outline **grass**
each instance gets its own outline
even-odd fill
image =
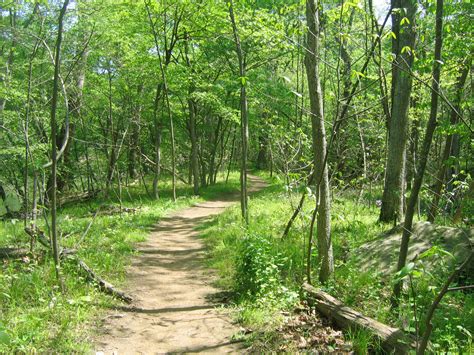
[[[239,206],[235,206],[200,227],[201,234],[209,249],[208,264],[219,273],[218,286],[231,292],[235,317],[243,326],[254,330],[245,340],[262,344],[262,349],[270,351],[281,335],[277,330],[285,318],[284,312],[292,310],[300,297],[300,286],[304,278],[304,265],[309,221],[314,201],[309,199],[287,238],[281,239],[282,232],[289,217],[300,196],[300,191],[287,191],[281,179],[258,173],[271,183],[269,187],[251,196],[249,205],[250,223],[246,228],[242,223]],[[99,292],[79,275],[73,264],[64,263],[63,270],[67,291],[63,293],[57,288],[53,266],[49,258],[32,259],[19,262],[5,262],[0,267],[0,353],[21,352],[87,352],[100,315],[109,307],[119,302]],[[379,190],[371,194],[347,190],[343,192],[334,192],[332,208],[332,234],[336,267],[334,276],[324,289],[350,306],[383,322],[397,326],[407,323],[405,329],[413,331],[415,325],[412,302],[416,300],[418,321],[422,317],[449,269],[439,270],[433,275],[422,274],[415,279],[415,293],[402,302],[403,318],[395,317],[389,310],[391,283],[374,272],[361,273],[351,252],[392,226],[377,223],[377,209],[374,201],[379,198]],[[193,196],[190,188],[180,185],[178,191],[180,197],[176,203],[171,202],[170,186],[167,182],[163,187],[162,198],[158,201],[149,198],[143,188],[133,185],[128,193],[123,193],[123,207],[138,208],[137,213],[98,216],[84,241],[79,247],[79,256],[104,278],[119,286],[123,283],[125,269],[134,253],[134,243],[144,240],[159,218],[171,210],[191,205],[200,200]],[[473,353],[472,334],[474,330],[474,298],[472,293],[452,293],[447,295],[435,316],[432,343],[437,352],[445,351]],[[60,212],[59,223],[63,246],[74,247],[98,206],[118,201],[98,199],[93,201],[64,207]],[[29,240],[22,230],[22,222],[12,220],[0,222],[0,245],[26,246]],[[378,342],[365,332],[353,331],[345,334],[359,354],[378,350]],[[238,190],[238,174],[232,174],[228,185],[221,183],[203,190],[200,199],[209,199]],[[313,259],[317,260],[317,250]]]
[[[236,318],[243,326],[252,328],[255,333],[247,340],[254,341],[260,337],[267,345],[284,318],[281,312],[290,310],[298,300],[299,287],[304,278],[304,258],[308,235],[308,228],[314,200],[309,199],[286,240],[281,238],[286,223],[299,199],[300,192],[288,192],[280,179],[260,173],[272,183],[270,187],[252,196],[249,203],[250,223],[246,228],[242,224],[238,207],[231,208],[202,227],[202,236],[210,248],[209,265],[217,270],[220,276],[219,285],[232,293]],[[369,316],[391,325],[400,327],[404,325],[406,330],[414,332],[415,324],[412,301],[416,301],[418,323],[422,319],[437,290],[450,269],[437,270],[431,275],[421,272],[414,281],[415,293],[402,302],[402,317],[398,318],[390,310],[391,281],[380,276],[378,272],[361,272],[351,252],[365,243],[374,239],[393,225],[377,224],[378,210],[374,202],[380,197],[380,190],[371,194],[348,190],[340,193],[334,192],[332,202],[332,235],[335,263],[335,274],[327,285],[318,285],[348,305]],[[431,338],[434,348],[438,351],[472,352],[472,334],[474,330],[474,298],[472,293],[448,293],[434,319],[434,331]],[[366,353],[368,349],[376,352],[380,347],[377,341],[364,332],[346,332],[346,338],[352,341],[355,350],[359,353]],[[313,279],[317,280],[317,271],[315,266]],[[313,260],[317,261],[317,253],[315,249]]]
[[[0,353],[23,352],[55,352],[60,353],[77,352],[82,353],[90,351],[94,333],[97,328],[101,314],[111,306],[119,304],[118,301],[96,290],[94,286],[86,282],[73,263],[65,261],[61,267],[66,290],[63,294],[58,287],[51,257],[26,258],[21,261],[4,261],[0,266]],[[71,204],[60,209],[58,222],[62,247],[77,247],[79,256],[99,275],[115,285],[123,285],[125,270],[135,252],[134,246],[137,242],[144,241],[149,233],[162,216],[170,211],[188,206],[201,200],[211,199],[219,195],[238,191],[238,175],[233,173],[227,185],[220,181],[216,185],[203,189],[200,197],[193,196],[190,187],[178,185],[178,200],[174,203],[171,198],[171,187],[169,181],[163,181],[161,197],[159,201],[149,198],[142,186],[130,186],[128,193],[123,192],[122,207],[137,208],[137,213],[122,213],[111,215],[98,215],[81,245],[76,245],[98,207],[117,203],[116,194],[111,194],[109,201],[101,198],[85,203]],[[28,237],[23,231],[23,222],[16,220],[0,221],[0,246],[27,246],[29,242]],[[42,219],[39,225],[41,229],[47,230]]]

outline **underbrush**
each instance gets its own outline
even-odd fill
[[[242,325],[253,330],[248,340],[263,339],[267,350],[273,350],[269,343],[276,343],[275,331],[284,320],[284,314],[295,306],[299,299],[300,286],[304,279],[305,254],[308,235],[308,229],[314,200],[309,199],[300,215],[296,220],[288,236],[282,239],[282,234],[287,221],[298,202],[300,194],[288,192],[283,183],[273,177],[272,186],[250,197],[250,224],[245,228],[242,223],[238,206],[230,209],[202,227],[202,235],[210,248],[209,263],[220,275],[218,285],[234,294],[233,301],[238,319]],[[424,330],[422,325],[427,309],[452,268],[452,263],[446,263],[444,267],[431,273],[420,269],[413,275],[410,294],[402,302],[399,316],[390,311],[390,298],[394,280],[383,276],[376,270],[362,273],[351,252],[393,226],[377,223],[378,211],[376,206],[377,192],[369,194],[349,191],[333,194],[332,211],[332,235],[335,263],[335,274],[326,286],[318,285],[351,307],[382,322],[405,329],[415,335],[418,329],[419,335]],[[472,334],[474,326],[474,298],[472,293],[450,292],[444,299],[433,320],[434,330],[431,339],[433,348],[439,351],[472,352]],[[345,334],[357,352],[378,351],[381,347],[371,335],[361,331],[352,331]],[[317,251],[314,249],[313,263],[317,266]]]
[[[22,352],[23,353],[43,352],[65,353],[76,352],[83,353],[89,351],[95,330],[103,312],[111,306],[118,305],[118,301],[100,292],[92,285],[86,281],[73,262],[62,262],[62,274],[66,290],[62,293],[57,284],[52,258],[47,255],[40,257],[26,257],[19,261],[5,260],[0,265],[0,353]],[[77,248],[79,258],[83,260],[99,275],[115,285],[123,285],[125,269],[134,253],[134,244],[144,240],[162,216],[170,211],[190,205],[201,200],[211,199],[218,195],[234,192],[238,189],[238,174],[232,174],[228,185],[221,182],[213,186],[203,189],[201,197],[192,196],[192,189],[183,185],[178,186],[178,200],[174,203],[171,198],[171,187],[169,181],[163,183],[161,197],[158,201],[149,197],[142,186],[132,185],[127,193],[122,193],[121,208],[134,209],[132,213],[119,213],[107,214],[107,206],[118,206],[117,197],[106,200],[99,198],[86,203],[71,204],[59,210],[58,222],[61,247]],[[20,247],[27,248],[30,240],[23,230],[23,222],[18,220],[0,221],[0,246]],[[39,228],[48,231],[43,219],[38,219]],[[82,235],[93,218],[94,220],[86,236]],[[94,214],[100,206],[101,210],[94,219]]]

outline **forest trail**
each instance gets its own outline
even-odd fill
[[[215,276],[205,265],[206,250],[203,241],[199,237],[196,227],[238,201],[239,196],[234,194],[221,197],[219,200],[207,201],[186,209],[174,212],[161,220],[146,242],[140,243],[138,247],[139,254],[133,259],[131,267],[127,270],[127,282],[125,290],[135,298],[132,305],[113,310],[105,317],[102,332],[98,336],[95,347],[97,353],[114,354],[135,354],[195,352],[211,352],[226,353],[239,351],[241,344],[232,341],[232,337],[238,330],[224,311],[216,308],[220,305],[213,303],[211,299],[219,290],[212,286]],[[249,174],[250,192],[258,191],[268,185],[260,178]]]

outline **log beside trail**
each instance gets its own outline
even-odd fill
[[[134,299],[121,291],[116,289],[113,285],[101,278],[83,261],[76,256],[77,250],[73,248],[63,248],[60,252],[60,259],[68,259],[76,262],[78,266],[86,275],[87,279],[97,284],[100,290],[106,293],[122,300],[127,303],[131,303]],[[35,229],[25,228],[25,232],[30,235],[32,239],[37,240],[48,250],[50,243],[49,239],[45,236],[44,232],[37,228]],[[14,255],[11,253],[17,253],[24,250],[20,249],[16,250],[6,250],[10,248],[0,249],[0,259],[2,255],[1,251],[4,250],[6,255]]]
[[[0,260],[3,259],[17,259],[25,257],[31,255],[30,251],[27,249],[21,248],[4,247],[0,248]]]
[[[80,269],[85,272],[89,280],[96,283],[102,291],[106,293],[122,300],[127,303],[131,303],[134,299],[121,291],[116,289],[113,285],[99,277],[86,263],[81,260],[76,258],[76,261]]]
[[[414,338],[398,328],[393,328],[386,325],[364,315],[346,306],[341,302],[327,293],[317,289],[309,284],[305,283],[302,288],[308,293],[308,302],[320,313],[332,321],[342,329],[361,329],[366,330],[378,338],[383,349],[389,353],[405,354],[416,349]]]

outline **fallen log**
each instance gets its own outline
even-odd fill
[[[100,190],[94,190],[96,191],[85,192],[77,194],[71,195],[67,195],[63,196],[58,199],[58,204],[63,207],[68,204],[75,203],[79,203],[88,201],[97,197],[100,192]]]
[[[102,216],[105,215],[112,215],[126,213],[135,213],[139,210],[136,208],[131,208],[112,205],[105,206],[103,206],[101,210],[101,211],[97,214]]]
[[[100,290],[122,300],[127,303],[131,303],[133,300],[132,298],[121,291],[116,289],[113,285],[99,277],[85,262],[75,257],[77,250],[72,248],[63,248],[60,252],[60,259],[67,259],[76,261],[80,269],[84,271],[88,279],[97,284]],[[37,239],[42,245],[48,249],[50,248],[49,239],[45,236],[44,232],[37,228],[33,229],[26,227],[25,232],[33,239]],[[1,249],[0,250],[0,259],[2,258]],[[3,248],[6,249],[12,249],[10,248]],[[22,255],[18,257],[26,256]]]
[[[4,248],[0,248],[0,259],[17,259],[32,255],[28,249],[21,248],[18,248],[2,247]]]
[[[75,260],[80,268],[86,273],[87,277],[90,281],[95,282],[102,291],[106,293],[122,300],[127,303],[131,303],[133,300],[133,298],[121,291],[116,289],[113,285],[99,277],[85,262],[79,259],[75,258]]]
[[[317,289],[309,284],[305,283],[302,288],[308,293],[308,302],[321,314],[333,321],[336,325],[342,329],[363,329],[368,331],[379,339],[380,343],[384,350],[390,353],[405,354],[416,349],[415,338],[399,329],[390,327],[371,318],[367,317],[356,311],[346,306],[341,302],[327,293]]]

